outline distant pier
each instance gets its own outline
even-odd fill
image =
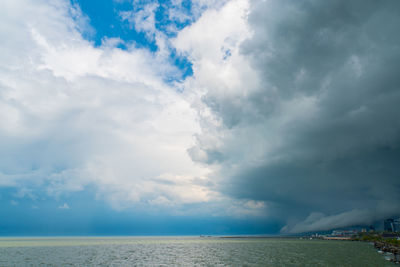
[[[352,240],[352,238],[350,237],[345,237],[341,236],[343,237],[329,236],[323,236],[325,237],[321,237],[325,240]]]

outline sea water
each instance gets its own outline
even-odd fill
[[[295,238],[232,238],[210,237],[58,237],[50,238],[0,238],[0,266],[394,266],[375,250],[371,244],[361,242],[322,240],[307,240]]]

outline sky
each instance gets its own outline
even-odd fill
[[[336,1],[296,0],[38,0],[8,0],[1,3],[0,15],[0,235],[178,235],[221,234],[288,234],[373,224],[386,218],[400,216],[400,77],[397,72],[400,67],[400,2],[396,0],[374,1],[370,0]]]

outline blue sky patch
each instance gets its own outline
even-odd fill
[[[93,42],[96,47],[101,46],[105,39],[118,38],[122,41],[116,47],[125,50],[132,45],[138,48],[144,48],[154,53],[159,49],[152,33],[142,31],[135,28],[134,22],[123,18],[121,14],[128,12],[132,12],[132,16],[145,9],[147,5],[156,3],[153,1],[126,1],[104,0],[93,1],[85,0],[71,0],[72,3],[79,6],[81,10],[89,19],[89,23],[94,29],[92,34],[83,33],[83,37]],[[154,26],[156,30],[163,34],[168,38],[176,37],[178,32],[193,22],[192,9],[192,5],[191,1],[184,1],[178,6],[174,6],[170,0],[159,0],[154,11],[154,17],[155,21]],[[169,63],[177,67],[180,72],[180,75],[170,75],[163,79],[168,82],[182,81],[187,77],[193,75],[192,64],[187,57],[177,54],[175,49],[170,48]]]

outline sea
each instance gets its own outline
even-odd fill
[[[0,266],[156,266],[396,266],[385,259],[384,255],[378,253],[371,243],[345,241],[323,240],[293,238],[215,237],[183,236],[171,236],[167,237],[38,237],[0,238]]]

